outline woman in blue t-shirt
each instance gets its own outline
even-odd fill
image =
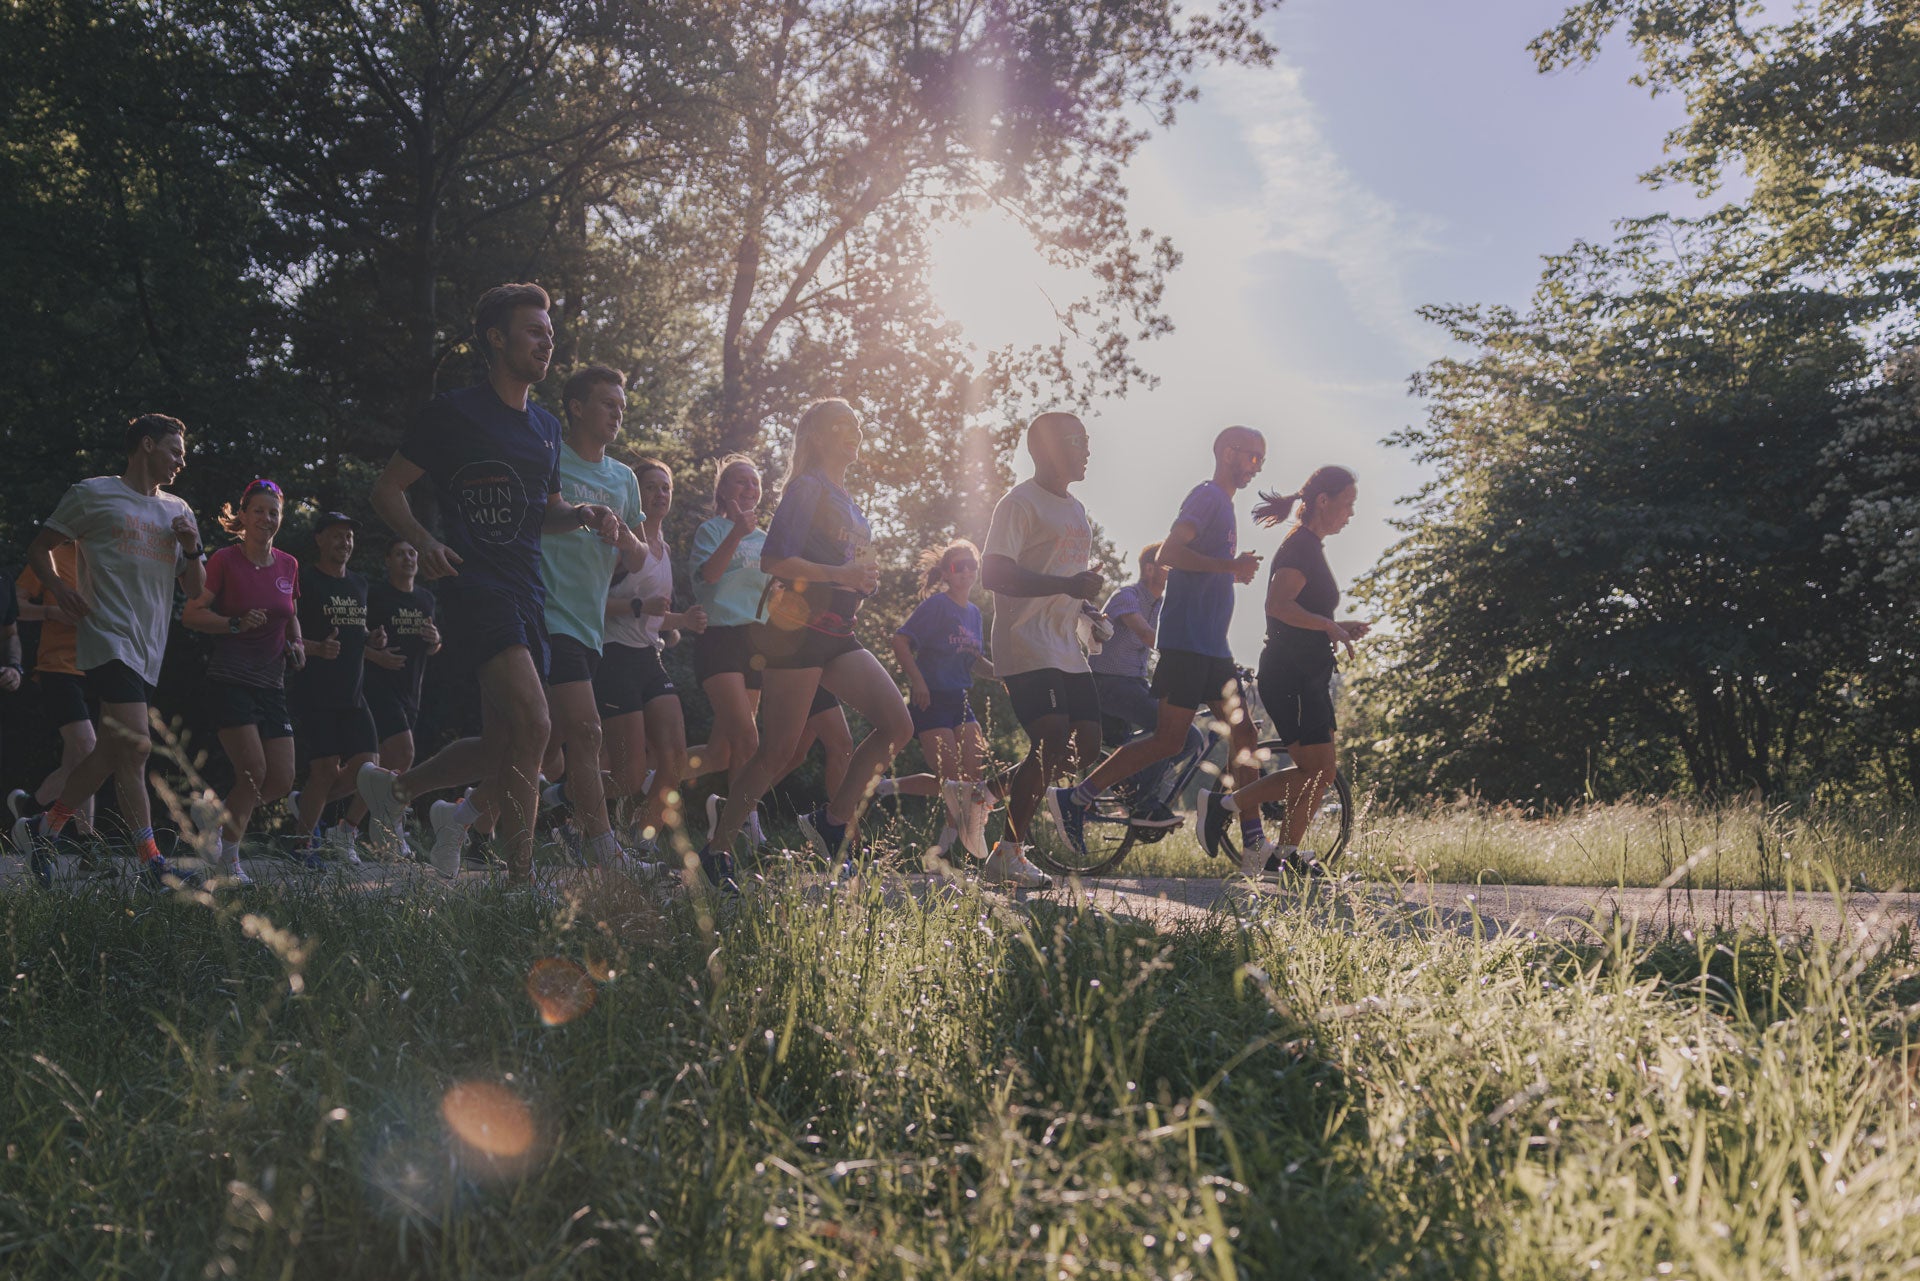
[[[849,769],[826,804],[801,817],[802,830],[835,868],[839,867],[848,828],[856,822],[873,784],[912,735],[912,719],[892,677],[854,635],[854,620],[861,602],[878,587],[879,574],[870,552],[871,531],[863,512],[843,487],[846,471],[857,456],[863,438],[858,416],[845,400],[829,399],[812,404],[799,419],[788,473],[762,549],[761,567],[776,583],[766,622],[754,625],[755,648],[765,659],[759,745],[731,789],[718,823],[700,854],[702,869],[716,885],[732,886],[731,842],[760,798],[786,767],[810,717],[816,692],[823,687],[863,715],[874,728],[855,750]]]
[[[969,600],[979,574],[979,551],[971,541],[961,539],[922,554],[925,598],[892,637],[893,651],[910,687],[909,710],[924,757],[934,772],[883,780],[876,793],[940,797],[947,803],[948,821],[929,857],[944,857],[959,833],[973,836],[969,798],[986,756],[986,742],[968,697],[977,668],[982,667],[983,630],[981,610]],[[986,859],[982,827],[981,849],[969,849],[977,858]]]

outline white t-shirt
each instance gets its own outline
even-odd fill
[[[84,480],[70,487],[44,525],[78,544],[78,590],[92,610],[77,626],[76,663],[83,673],[117,659],[152,684],[158,683],[171,619],[175,581],[185,564],[171,522],[192,512],[184,500],[163,491],[149,498],[115,475]]]
[[[1018,485],[1000,500],[994,511],[982,555],[1007,557],[1023,568],[1044,575],[1066,577],[1088,570],[1092,541],[1091,525],[1082,504],[1075,497],[1055,495],[1030,480]],[[1045,669],[1079,673],[1090,670],[1076,635],[1082,602],[1071,596],[1019,597],[996,594],[991,631],[991,656],[997,677]]]
[[[665,646],[660,635],[663,615],[635,618],[631,612],[631,601],[673,595],[672,561],[663,546],[658,555],[650,545],[648,557],[640,570],[630,573],[612,584],[609,593],[605,641],[637,648],[645,646],[661,649]]]

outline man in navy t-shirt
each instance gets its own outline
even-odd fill
[[[1235,585],[1252,582],[1262,558],[1255,552],[1238,553],[1233,496],[1252,482],[1265,463],[1265,437],[1249,427],[1227,427],[1214,439],[1214,475],[1189,492],[1156,559],[1170,571],[1157,636],[1160,657],[1150,690],[1158,700],[1154,734],[1117,747],[1078,787],[1048,789],[1047,807],[1068,841],[1084,854],[1083,824],[1087,809],[1105,789],[1179,752],[1198,707],[1205,704],[1231,729],[1230,773],[1248,773],[1257,741],[1250,718],[1243,712],[1237,675],[1227,637]],[[1258,809],[1243,815],[1243,837],[1261,840]]]
[[[482,711],[481,737],[461,740],[400,776],[369,763],[360,773],[359,788],[376,824],[392,830],[413,797],[479,780],[480,792],[450,807],[448,827],[464,832],[484,811],[498,809],[502,850],[512,881],[529,878],[540,763],[549,731],[543,679],[549,652],[539,562],[540,534],[588,527],[610,541],[618,534],[618,519],[605,505],[569,505],[558,490],[560,426],[555,416],[529,401],[530,388],[545,377],[555,348],[547,293],[537,285],[510,284],[489,289],[476,306],[473,339],[487,361],[486,382],[439,396],[427,406],[376,484],[371,504],[396,533],[416,546],[422,576],[437,580],[446,660],[478,678]],[[405,491],[424,476],[437,498],[445,539],[435,538],[412,513]],[[459,871],[459,841],[435,842],[431,861],[446,876]]]

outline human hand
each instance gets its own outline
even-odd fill
[[[183,514],[175,517],[171,523],[171,529],[181,549],[198,549],[201,545],[197,525],[191,514]]]
[[[430,618],[423,623],[422,636],[430,649],[439,647],[443,643],[435,621]]]
[[[924,710],[930,706],[931,698],[930,690],[924,679],[915,679],[910,682],[910,701],[913,706]]]
[[[91,607],[76,589],[59,580],[55,580],[48,587],[48,593],[61,612],[67,615],[76,622],[89,616],[91,612]]]
[[[429,539],[417,546],[419,574],[430,580],[458,575],[457,567],[463,559],[442,543]]]
[[[14,666],[0,667],[0,691],[9,693],[17,691],[22,685],[22,674],[19,668]]]
[[[1340,621],[1340,627],[1351,639],[1356,640],[1362,639],[1370,633],[1373,623],[1367,620],[1352,619]]]
[[[862,559],[850,563],[840,568],[838,579],[840,584],[863,595],[869,595],[878,589],[880,578],[879,568],[876,563],[870,560]]]
[[[338,658],[341,650],[341,644],[339,640],[339,631],[337,627],[330,630],[326,638],[316,642],[307,642],[308,656],[330,660]]]
[[[1239,554],[1232,563],[1232,574],[1236,583],[1243,585],[1251,583],[1257,575],[1262,558],[1258,552],[1248,551]]]
[[[682,615],[682,629],[698,634],[703,634],[709,625],[709,620],[707,612],[703,606],[696,604]]]
[[[1352,656],[1355,652],[1353,642],[1354,638],[1343,625],[1332,620],[1327,620],[1325,630],[1326,634],[1338,645],[1344,646],[1348,655]]]
[[[731,498],[722,501],[720,514],[724,515],[734,526],[735,531],[743,535],[751,531],[757,525],[757,508],[750,507]]]
[[[1074,575],[1069,579],[1070,587],[1068,594],[1077,599],[1091,602],[1098,598],[1104,589],[1104,577],[1094,570],[1086,570]]]
[[[306,658],[303,639],[293,638],[288,642],[286,652],[288,661],[293,670],[297,672],[304,670]]]
[[[671,603],[671,597],[662,595],[646,598],[643,603],[643,615],[647,617],[664,617],[669,611]]]
[[[582,527],[595,533],[604,542],[617,545],[625,528],[617,515],[610,508],[600,504],[581,504],[574,509],[582,516]]]
[[[256,608],[249,610],[238,618],[238,632],[248,632],[266,626],[267,616],[264,610]]]
[[[370,642],[364,653],[367,661],[386,670],[395,671],[402,670],[406,665],[406,656],[398,650],[382,646],[376,647]]]

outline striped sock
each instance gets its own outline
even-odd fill
[[[1243,844],[1250,849],[1264,842],[1264,833],[1260,813],[1256,810],[1242,812],[1240,825]]]
[[[50,838],[58,835],[73,816],[74,810],[57,800],[46,811],[43,830],[43,834]]]
[[[1090,784],[1083,782],[1072,789],[1071,796],[1074,802],[1083,807],[1090,807],[1101,794],[1103,789],[1094,788]]]
[[[144,864],[162,858],[151,826],[136,829],[133,833],[134,845],[140,861]]]

